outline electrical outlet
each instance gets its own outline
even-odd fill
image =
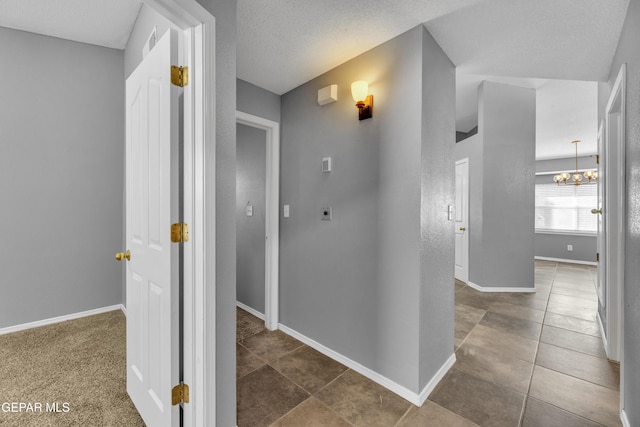
[[[328,221],[332,220],[332,207],[330,206],[328,207],[322,207],[321,210],[321,219],[324,220],[328,220]]]
[[[567,245],[567,250],[569,251],[573,251],[573,245]]]

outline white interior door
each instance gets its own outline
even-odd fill
[[[468,282],[469,256],[469,237],[468,226],[469,204],[469,162],[467,158],[456,162],[455,171],[456,201],[455,199],[455,278],[465,282]]]
[[[131,255],[126,267],[127,320],[127,391],[146,424],[154,427],[179,426],[179,406],[172,406],[171,390],[179,381],[179,367],[178,246],[171,243],[170,228],[172,222],[178,222],[178,95],[180,89],[171,84],[171,65],[177,62],[177,35],[171,31],[166,33],[126,81],[126,243]]]
[[[605,168],[604,147],[605,143],[604,122],[602,122],[599,128],[597,144],[598,157],[597,172],[598,173],[597,204],[596,211],[592,211],[597,215],[597,280],[597,292],[600,306],[605,309],[607,305],[606,298],[606,264],[605,225],[605,216],[603,213],[605,197],[605,193],[606,173]]]

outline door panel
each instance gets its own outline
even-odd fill
[[[179,425],[179,407],[171,405],[171,388],[179,383],[178,272],[178,247],[170,242],[170,227],[172,222],[178,222],[178,178],[177,174],[178,146],[178,101],[179,89],[170,83],[170,67],[177,62],[177,35],[168,31],[127,80],[126,87],[126,243],[132,257],[127,263],[126,285],[127,291],[127,391],[146,424],[150,426],[166,427]]]
[[[601,309],[606,309],[606,290],[605,286],[606,256],[604,236],[605,228],[605,214],[597,214],[597,252],[599,256],[597,268],[597,291],[599,302]],[[597,147],[599,160],[597,167],[598,178],[597,199],[597,209],[603,213],[605,196],[605,182],[606,178],[604,149],[605,141],[604,122],[601,122],[599,129],[597,143]]]
[[[456,200],[455,203],[455,278],[466,282],[468,281],[469,247],[468,214],[469,216],[469,165],[468,158],[460,161],[456,162],[455,171]]]

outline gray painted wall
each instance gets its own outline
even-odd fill
[[[477,134],[455,144],[455,160],[469,158],[469,281],[482,287],[534,287],[534,199],[535,155],[535,90],[490,82],[483,82],[479,88],[479,125]]]
[[[631,426],[640,425],[640,406],[636,405],[640,398],[640,264],[636,261],[640,251],[640,234],[637,229],[640,222],[640,179],[638,175],[640,164],[640,145],[636,142],[640,140],[640,70],[640,52],[637,47],[637,42],[640,38],[640,2],[631,1],[609,78],[609,87],[613,86],[621,65],[627,63],[626,94],[626,200],[625,249],[624,329],[624,340],[623,381],[624,407]]]
[[[483,269],[481,286],[498,287],[534,287],[534,240],[532,231],[534,227],[534,185],[535,155],[535,90],[490,82],[483,82],[480,91],[479,131],[483,134],[483,187]]]
[[[123,301],[121,265],[113,260],[114,253],[122,249],[124,150],[124,105],[123,52],[4,28],[0,28],[0,58],[11,67],[0,68],[0,140],[3,144],[0,159],[0,192],[3,200],[0,247],[0,263],[2,270],[2,297],[0,301],[0,328],[118,304]],[[69,74],[70,63],[75,71]]]
[[[595,263],[595,259],[597,250],[597,238],[593,236],[535,233],[535,257],[556,258],[567,262],[576,261],[582,261],[591,263]],[[566,245],[573,245],[573,250],[569,251]]]
[[[454,304],[454,260],[455,256],[454,223],[448,220],[447,209],[449,205],[455,206],[455,170],[454,163],[455,127],[455,67],[426,29],[422,27],[422,135],[421,158],[421,231],[420,254],[421,271],[420,286],[420,376],[419,389],[424,388],[439,369],[451,355],[450,349],[453,344]]]
[[[535,256],[562,259],[569,261],[576,261],[595,262],[595,258],[597,250],[597,236],[535,233]],[[536,161],[536,173],[567,171],[571,171],[575,170],[575,158],[561,158]],[[595,156],[583,156],[578,158],[579,169],[596,169]],[[552,183],[552,174],[547,175],[536,175],[536,182],[547,182]],[[573,251],[567,251],[567,245],[573,245]]]
[[[483,192],[482,225],[482,281],[478,285],[488,287],[534,287],[534,182],[535,160],[535,90],[526,88],[484,81],[479,93],[479,131],[483,139]]]
[[[280,122],[281,96],[240,79],[237,79],[237,110],[273,121]]]
[[[456,131],[450,117],[423,133],[423,126],[429,126],[444,115],[453,114],[454,87],[451,64],[420,26],[330,71],[282,96],[281,203],[291,205],[291,218],[281,218],[280,313],[282,323],[417,393],[424,378],[431,377],[444,361],[438,358],[422,360],[420,352],[427,342],[450,356],[453,345],[453,294],[441,288],[453,284],[452,235],[440,240],[422,241],[453,228],[442,223],[453,187],[453,159],[451,155],[448,169],[438,178],[432,169],[421,170],[423,150],[432,150],[435,159],[447,160]],[[375,106],[372,120],[359,121],[350,92],[351,81],[368,79]],[[330,84],[338,84],[338,101],[324,106],[317,105],[317,91]],[[422,183],[429,179],[438,183],[431,192],[424,190],[432,206],[421,206]],[[449,262],[442,263],[440,258],[429,260],[426,255],[438,250],[451,255]],[[321,158],[333,157],[333,172],[321,173]],[[431,297],[437,300],[438,308],[432,313],[419,311]],[[321,221],[321,207],[333,206],[333,221]],[[433,100],[422,92],[437,86]],[[422,278],[422,270],[433,274],[433,281]],[[423,52],[427,61],[435,61],[423,69]],[[439,147],[448,139],[451,147]]]
[[[237,300],[242,303],[264,314],[265,310],[265,232],[266,160],[266,131],[248,126],[238,124],[237,131],[236,230],[237,250]],[[247,216],[246,210],[249,203],[253,208],[253,216]]]

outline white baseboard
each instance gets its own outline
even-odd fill
[[[443,379],[446,374],[455,363],[456,359],[455,353],[452,353],[448,360],[444,363],[438,371],[431,379],[422,391],[418,396],[418,400],[419,404],[416,406],[422,406],[428,397],[435,388],[439,382]]]
[[[478,285],[468,280],[467,285],[481,292],[493,293],[497,292],[508,293],[535,293],[536,291],[535,287],[528,288],[522,287],[486,287]]]
[[[457,359],[454,352],[419,394],[414,392],[374,371],[331,349],[280,323],[278,328],[283,332],[287,334],[331,358],[375,382],[417,406],[421,406],[438,383],[453,365]]]
[[[609,359],[609,350],[608,343],[605,332],[600,313],[598,310],[596,317],[602,340],[604,349],[606,354]]]
[[[6,334],[39,327],[58,323],[66,321],[94,315],[117,310],[125,310],[122,304],[119,304],[110,306],[61,316],[12,326],[0,329],[0,335]]]
[[[621,416],[621,420],[623,427],[631,427],[631,425],[629,421],[626,413],[624,409],[621,409],[620,416]]]
[[[237,306],[242,309],[246,311],[264,321],[265,319],[265,315],[254,309],[238,301],[236,301]]]
[[[121,310],[125,316],[126,318],[127,314],[127,310],[124,304],[121,304],[120,307]]]
[[[576,260],[559,258],[543,257],[535,256],[534,259],[538,260],[565,263],[577,264],[588,265],[597,266],[598,264],[597,262],[591,261]]]

